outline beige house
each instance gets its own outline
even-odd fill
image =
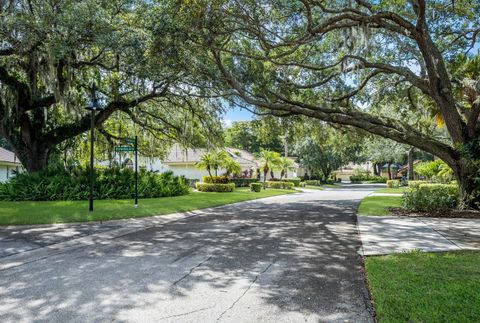
[[[148,168],[154,171],[164,172],[171,171],[176,175],[182,175],[190,179],[200,179],[204,176],[208,175],[208,171],[197,168],[196,164],[207,151],[206,149],[200,148],[184,148],[175,143],[163,161],[158,159],[152,162],[150,160]],[[242,149],[230,148],[223,148],[234,160],[240,164],[242,172],[247,171],[253,174],[261,167],[259,160],[255,158],[253,154]],[[295,170],[288,172],[288,177],[291,178],[296,177],[299,167],[298,163],[294,163]],[[224,174],[225,170],[219,168],[218,175]],[[273,173],[276,178],[280,177],[280,173],[277,171]]]
[[[22,171],[22,165],[14,153],[10,151],[0,147],[0,182],[4,182],[8,181],[11,177],[15,176],[15,172]]]

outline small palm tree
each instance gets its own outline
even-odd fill
[[[287,157],[280,157],[278,160],[277,165],[279,171],[280,169],[280,179],[282,179],[284,175],[285,177],[286,179],[288,171],[293,171],[294,169],[294,164],[293,160]]]
[[[211,179],[212,178],[212,174],[211,171],[215,162],[215,158],[214,153],[210,152],[206,152],[206,153],[202,155],[199,161],[195,164],[197,168],[208,170],[207,171],[209,175]]]
[[[222,166],[226,171],[226,175],[229,176],[232,174],[237,174],[241,173],[241,167],[239,163],[237,162],[232,158],[228,156],[224,161]]]
[[[276,168],[280,157],[280,154],[276,152],[267,150],[262,150],[259,155],[261,165],[260,170],[263,172],[264,176],[264,187],[265,185],[266,179],[268,172]]]

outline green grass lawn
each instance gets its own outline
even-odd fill
[[[414,252],[385,256],[366,257],[366,267],[370,286],[379,322],[480,322],[480,252],[468,251],[460,252],[432,253]]]
[[[88,212],[88,201],[68,201],[10,202],[0,202],[0,225],[40,224],[55,223],[94,221],[141,217],[188,211],[260,198],[296,192],[292,190],[269,189],[258,192],[251,192],[247,189],[238,189],[231,193],[208,193],[194,192],[184,196],[149,199],[140,199],[138,208],[133,208],[133,200],[99,200],[95,201],[93,214]]]
[[[401,196],[366,196],[361,202],[357,213],[360,215],[375,215],[382,216],[389,215],[389,211],[388,208],[395,207],[401,207]]]
[[[333,183],[335,184],[322,184],[322,187],[329,188],[343,188],[343,186],[339,184]]]
[[[375,193],[393,193],[402,194],[409,188],[407,187],[402,187],[398,188],[382,188],[375,191]]]

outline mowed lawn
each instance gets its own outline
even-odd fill
[[[294,190],[267,189],[260,192],[251,192],[247,189],[238,189],[230,193],[208,193],[194,192],[183,196],[148,199],[140,199],[138,208],[134,208],[133,200],[95,200],[93,213],[88,213],[88,201],[48,201],[0,202],[0,225],[46,224],[53,223],[83,222],[90,221],[100,221],[128,218],[143,217],[188,211],[249,200],[285,194],[294,193]]]
[[[376,311],[378,322],[480,322],[480,251],[464,251],[459,252],[432,253],[414,252],[384,256],[366,257],[366,265],[368,279]]]
[[[360,215],[370,215],[385,216],[390,214],[389,208],[396,207],[400,207],[402,202],[402,196],[366,196],[361,202],[357,213]]]

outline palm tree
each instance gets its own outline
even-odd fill
[[[232,157],[228,156],[224,161],[222,166],[226,171],[226,175],[229,176],[231,175],[229,174],[239,174],[241,171],[241,167],[239,163],[235,161]]]
[[[195,164],[197,168],[199,168],[207,170],[208,173],[211,179],[212,177],[213,179],[211,171],[215,162],[215,154],[212,152],[206,152],[206,153],[202,155],[199,161]]]
[[[280,179],[282,179],[284,175],[285,177],[286,178],[287,178],[287,174],[290,169],[290,171],[294,170],[294,164],[293,160],[287,157],[279,157],[277,164],[278,170],[282,171],[281,172],[280,175]]]
[[[264,185],[265,187],[266,177],[269,171],[275,169],[277,166],[278,161],[280,157],[280,154],[276,152],[267,150],[262,150],[259,154],[259,155],[261,166],[260,168],[264,175]]]

